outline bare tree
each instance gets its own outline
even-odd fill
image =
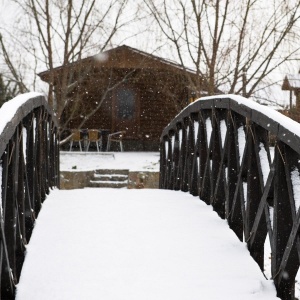
[[[122,19],[123,13],[128,1],[126,0],[112,0],[104,3],[94,0],[79,0],[81,1],[69,0],[65,1],[59,0],[26,0],[24,1],[14,0],[23,9],[26,20],[26,27],[24,27],[24,20],[19,29],[31,42],[31,47],[26,49],[33,57],[37,57],[40,68],[48,69],[50,73],[48,100],[60,118],[63,111],[67,103],[67,95],[70,91],[70,86],[73,82],[74,69],[66,67],[89,54],[92,51],[102,52],[106,48],[111,45],[113,39],[119,30],[132,21]],[[54,70],[58,65],[62,67],[58,78]],[[88,75],[87,69],[80,73],[83,78]]]
[[[296,0],[281,1],[277,0],[270,1],[256,0],[181,0],[143,0],[147,8],[151,13],[154,21],[171,46],[182,65],[192,65],[196,71],[208,84],[208,95],[216,94],[220,90],[229,93],[241,94],[246,97],[253,96],[262,86],[271,73],[283,64],[295,59],[295,55],[299,49],[296,26],[300,16],[300,1]],[[196,86],[197,97],[201,95],[202,86]]]
[[[13,83],[14,87],[10,92],[10,93],[15,96],[17,95],[15,94],[28,92],[28,88],[27,88],[25,83],[24,82],[22,74],[17,66],[12,60],[5,45],[1,33],[0,36],[0,48],[2,51],[3,58],[5,63],[9,70],[11,75],[9,78],[6,78],[6,90],[8,90]],[[1,80],[3,80],[2,77]]]

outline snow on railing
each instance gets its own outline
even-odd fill
[[[298,232],[300,224],[299,196],[300,176],[300,124],[269,108],[258,104],[248,99],[234,95],[223,95],[202,98],[186,107],[164,130],[161,137],[160,188],[188,191],[214,207],[214,209],[222,218],[226,218],[231,229],[236,233],[240,240],[246,242],[251,255],[258,264],[262,271],[264,270],[264,247],[266,241],[271,249],[271,273],[280,299],[293,299],[295,283],[295,278],[299,268],[300,245]],[[167,152],[165,146],[170,144],[170,139],[174,139],[174,147],[169,147]]]
[[[0,200],[0,206],[1,237],[0,242],[1,250],[1,266],[0,270],[1,280],[0,299],[14,299],[15,293],[15,287],[19,279],[25,255],[26,246],[30,238],[35,220],[46,197],[52,187],[59,186],[59,145],[57,139],[57,122],[43,95],[36,93],[27,93],[14,98],[3,105],[0,110],[0,180],[1,187]]]

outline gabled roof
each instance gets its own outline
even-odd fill
[[[299,73],[297,74],[287,74],[284,79],[282,86],[282,90],[291,90],[300,89],[300,75]]]
[[[99,68],[103,67],[108,68],[132,68],[167,69],[172,70],[179,73],[183,73],[195,76],[196,72],[192,69],[186,68],[181,65],[174,62],[128,46],[124,45],[111,49],[93,56],[88,57],[69,64],[64,66],[60,66],[53,69],[54,74],[57,75],[65,68],[75,69],[80,67],[86,64],[91,64]],[[48,82],[49,80],[50,71],[48,70],[38,74],[42,80]]]

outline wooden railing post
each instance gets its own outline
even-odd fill
[[[57,132],[57,122],[44,97],[34,95],[25,102],[18,106],[17,98],[10,101],[17,102],[8,109],[9,114],[13,106],[16,111],[11,120],[0,134],[0,168],[2,181],[1,185],[0,226],[0,274],[1,280],[0,299],[15,299],[15,287],[19,280],[25,255],[26,245],[30,238],[35,220],[38,215],[42,203],[52,187],[59,186],[59,146]],[[5,105],[0,109],[0,115],[5,109]]]
[[[222,218],[226,218],[230,227],[241,241],[246,242],[250,253],[263,272],[264,268],[264,243],[270,243],[272,254],[271,272],[279,297],[284,300],[294,299],[294,291],[295,277],[299,268],[300,246],[299,228],[300,224],[300,198],[297,188],[300,184],[300,124],[291,124],[290,120],[278,113],[256,104],[249,104],[247,99],[235,96],[217,96],[198,100],[181,112],[164,130],[161,137],[161,181],[160,188],[188,191],[207,203],[212,205],[214,209]],[[289,131],[292,126],[296,131]],[[275,158],[271,153],[275,152]]]

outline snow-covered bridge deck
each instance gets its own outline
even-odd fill
[[[187,193],[163,190],[92,189],[65,191],[53,190],[44,203],[29,243],[20,281],[17,287],[17,300],[52,300],[56,299],[67,300],[101,299],[105,300],[144,299],[162,300],[225,299],[248,299],[263,300],[276,299],[276,292],[272,282],[265,279],[259,268],[250,255],[245,244],[241,243],[224,220],[220,219],[210,206]]]

